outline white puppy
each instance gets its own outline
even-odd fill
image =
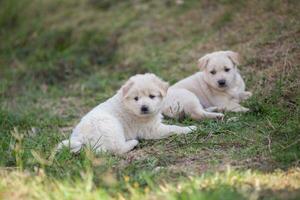
[[[250,109],[244,107],[239,104],[240,101],[248,98],[253,94],[245,91],[245,84],[239,73],[237,66],[239,63],[239,57],[238,53],[231,51],[218,51],[206,55],[199,59],[199,67],[201,71],[178,82],[169,88],[167,93],[166,102],[163,110],[163,114],[172,118],[177,118],[186,115],[190,115],[192,119],[215,118],[223,117],[223,113],[214,113],[215,110],[222,111],[245,112]]]
[[[138,143],[138,139],[160,139],[174,134],[186,134],[191,132],[197,128],[195,126],[183,127],[172,125],[166,125],[161,122],[162,117],[161,112],[168,87],[168,83],[163,81],[153,74],[136,75],[130,78],[113,97],[97,106],[81,119],[80,123],[76,126],[69,140],[65,140],[59,144],[58,149],[60,149],[64,146],[70,147],[72,152],[76,152],[80,150],[83,145],[87,145],[97,152],[102,151],[109,151],[118,154],[123,154],[133,149]]]

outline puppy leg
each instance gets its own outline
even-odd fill
[[[240,100],[244,100],[249,99],[252,95],[252,93],[248,91],[243,91],[245,92],[241,92],[239,95]]]
[[[89,134],[89,138],[87,138],[88,142],[94,151],[99,152],[104,151],[111,152],[117,154],[122,154],[126,153],[131,150],[138,144],[138,140],[130,140],[126,141],[124,130],[122,125],[118,119],[112,116],[106,114],[102,114],[101,119],[100,117],[96,120],[94,120],[92,125],[91,134]]]
[[[218,107],[217,106],[213,106],[211,107],[205,108],[205,111],[210,112],[218,111]]]
[[[204,118],[209,118],[213,119],[217,118],[220,119],[224,117],[224,114],[220,113],[208,112],[202,109],[198,108],[197,108],[194,110],[189,111],[189,113],[192,119],[199,120],[203,119]]]
[[[173,118],[181,116],[186,114],[191,116],[194,119],[198,120],[204,118],[222,118],[224,115],[221,113],[217,113],[206,111],[203,108],[196,95],[193,93],[187,90],[183,89],[171,89],[168,93],[166,103],[166,105],[163,111],[163,114],[169,117]],[[213,108],[209,108],[209,110],[215,110],[216,108],[211,107]]]
[[[192,132],[196,130],[198,128],[195,126],[191,126],[183,127],[175,125],[172,125],[160,124],[153,132],[148,134],[144,134],[143,137],[145,139],[158,139],[165,138],[171,135],[176,134],[187,134]]]
[[[193,94],[194,95],[190,95],[189,99],[183,104],[184,106],[184,112],[189,115],[190,115],[192,119],[199,120],[205,118],[222,118],[225,116],[221,113],[218,113],[210,112],[210,110],[215,110],[218,108],[214,107],[210,107],[209,106],[208,111],[204,110],[203,106],[202,106],[197,97]]]
[[[239,104],[235,102],[229,102],[229,103],[220,107],[220,109],[227,111],[236,112],[245,112],[249,111],[249,109],[244,107]]]
[[[129,140],[122,144],[120,148],[118,149],[117,153],[119,154],[123,154],[128,152],[132,150],[138,143],[138,141],[133,139],[134,140]]]
[[[75,153],[79,152],[82,146],[82,142],[79,140],[75,138],[72,138],[72,136],[69,140],[65,140],[63,141],[59,144],[58,145],[56,149],[56,151],[59,151],[65,147],[69,148],[71,152]]]
[[[228,90],[228,94],[234,99],[238,101],[236,102],[239,102],[247,99],[251,97],[252,95],[252,93],[251,92],[242,90],[243,91],[230,90],[229,92]]]
[[[103,152],[107,152],[107,151],[111,152],[115,154],[121,155],[126,153],[132,150],[138,143],[138,141],[136,140],[127,140],[129,141],[120,142],[122,143],[118,142],[118,147],[107,148],[107,149],[104,148],[100,146],[96,148],[94,148],[95,152],[98,153]]]

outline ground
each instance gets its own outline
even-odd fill
[[[0,199],[226,199],[300,199],[300,106],[300,1],[294,0],[253,0],[249,1],[235,0],[195,1],[156,0],[152,1],[134,0],[123,1],[119,0],[63,0],[5,0],[0,3]],[[86,148],[77,155],[71,154],[68,150],[55,154],[54,150],[57,144],[71,133],[72,128],[87,111],[114,94],[127,78],[136,73],[152,72],[172,83],[196,72],[198,58],[209,52],[228,49],[239,52],[242,58],[239,68],[248,88],[254,95],[243,104],[252,111],[242,114],[226,113],[224,120],[211,120],[195,121],[188,119],[181,121],[166,119],[165,123],[172,123],[197,126],[198,130],[188,135],[174,136],[161,140],[146,141],[142,140],[134,150],[123,156],[107,154],[95,155]]]

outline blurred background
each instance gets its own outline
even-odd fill
[[[125,80],[129,75],[151,71],[172,82],[197,70],[196,65],[197,59],[206,53],[217,50],[230,49],[239,52],[244,59],[242,65],[246,66],[242,71],[250,75],[248,79],[254,74],[258,76],[267,71],[259,80],[266,79],[272,82],[281,72],[288,73],[300,63],[296,55],[299,51],[299,1],[295,0],[279,1],[281,0],[248,1],[216,0],[212,1],[200,0],[160,0],[156,1],[138,0],[37,0],[1,0],[0,16],[1,38],[0,46],[1,50],[1,95],[8,96],[20,94],[33,88],[45,90],[49,87],[63,87],[69,91],[71,86],[77,88],[79,84],[92,92],[105,90],[104,86],[116,85],[115,90],[119,85],[118,80]],[[252,88],[257,86],[252,84]]]

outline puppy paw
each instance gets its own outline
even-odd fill
[[[139,143],[138,140],[133,139],[126,142],[133,146],[135,146]]]
[[[188,126],[188,128],[192,131],[193,131],[197,130],[197,126]]]
[[[240,95],[239,95],[241,100],[245,100],[251,97],[252,95],[252,93],[250,92],[247,91],[240,93]]]
[[[186,127],[185,128],[185,129],[183,133],[186,134],[190,133],[198,129],[197,128],[196,126],[188,126]]]
[[[234,112],[247,112],[251,109],[243,107],[239,107],[232,110]]]
[[[225,115],[222,113],[216,113],[216,119],[222,120],[223,119]]]
[[[247,112],[251,110],[248,108],[243,107],[241,110],[241,112]]]

